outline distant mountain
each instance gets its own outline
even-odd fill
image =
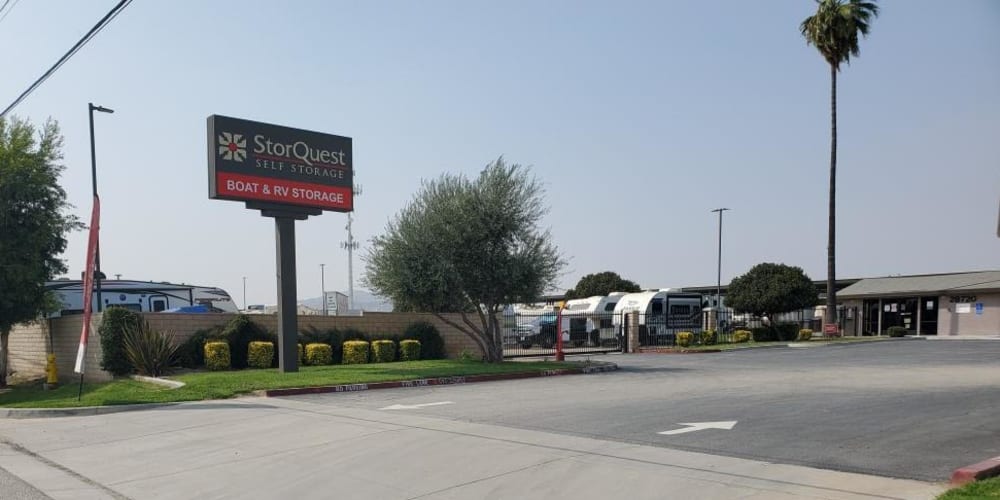
[[[354,309],[374,312],[390,312],[394,309],[391,301],[376,295],[368,291],[360,289],[355,289],[354,294]],[[317,297],[300,300],[299,304],[319,310],[322,309],[323,302],[321,297]],[[340,293],[347,293],[343,291]]]

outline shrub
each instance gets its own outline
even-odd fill
[[[780,323],[773,326],[776,332],[776,340],[781,341],[791,341],[799,338],[800,325],[794,323]]]
[[[799,330],[797,341],[810,341],[813,335],[813,330],[805,328]]]
[[[216,327],[215,329],[206,329],[198,330],[178,347],[176,354],[177,365],[186,368],[198,368],[204,366],[204,345],[209,339],[218,337],[220,328]]]
[[[310,343],[305,345],[305,364],[315,366],[329,365],[332,361],[332,348],[330,345],[322,343]]]
[[[231,368],[230,346],[225,342],[215,341],[205,343],[204,348],[204,353],[205,367],[210,370],[216,371],[221,370],[227,370]]]
[[[119,307],[110,307],[103,314],[102,321],[98,329],[102,351],[101,368],[115,375],[124,375],[132,372],[133,368],[126,354],[124,342],[125,328],[140,328],[143,322],[141,315],[133,311]]]
[[[392,340],[376,340],[371,343],[372,357],[372,362],[377,363],[382,363],[395,361],[396,357],[396,343]]]
[[[690,345],[693,338],[693,333],[685,331],[686,332],[681,332],[677,333],[676,340],[676,345],[683,347],[687,347]]]
[[[714,330],[703,330],[700,334],[700,341],[702,345],[713,345],[717,343],[718,339],[718,333]]]
[[[166,374],[174,362],[177,346],[173,341],[172,337],[161,332],[151,329],[147,322],[143,321],[138,324],[128,324],[124,325],[123,346],[127,357],[132,368],[141,375],[156,377]]]
[[[332,351],[331,360],[331,364],[340,364],[342,361],[342,344],[344,340],[340,331],[334,328],[326,329],[320,329],[314,326],[307,326],[300,334],[300,340],[306,344],[313,343],[322,343],[330,345]]]
[[[776,332],[772,328],[768,327],[753,327],[751,331],[752,338],[754,342],[765,342],[772,341],[776,340]]]
[[[745,330],[736,330],[733,334],[733,343],[744,343],[749,341],[752,335],[751,331]]]
[[[420,343],[416,340],[409,339],[400,341],[399,346],[399,357],[400,361],[412,361],[419,360],[421,351]]]
[[[249,342],[247,355],[248,361],[248,367],[253,368],[270,368],[274,357],[275,346],[272,342],[257,341]]]
[[[901,326],[892,326],[887,329],[887,334],[891,337],[904,337],[908,332],[906,328]]]
[[[274,341],[277,346],[276,338],[271,334],[256,324],[246,315],[238,315],[225,326],[220,334],[220,338],[229,344],[231,354],[232,368],[239,369],[247,367],[247,356],[249,343],[253,341]]]
[[[421,359],[444,359],[446,356],[443,339],[435,326],[427,322],[416,322],[409,325],[404,331],[402,338],[408,339],[419,340],[421,347]]]
[[[370,345],[367,341],[356,340],[352,341],[348,341],[343,343],[343,364],[361,364],[368,363],[369,357],[369,351]]]

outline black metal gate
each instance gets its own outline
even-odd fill
[[[536,314],[507,314],[503,316],[501,324],[503,333],[503,349],[504,357],[555,356],[560,333],[562,338],[563,352],[566,356],[614,352],[622,350],[623,315],[619,313],[574,313],[562,314],[557,326],[558,315],[552,311]]]

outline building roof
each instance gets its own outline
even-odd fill
[[[838,293],[838,298],[854,298],[878,296],[930,294],[952,294],[1000,291],[1000,270],[990,271],[885,277],[877,278],[867,278],[845,288]]]

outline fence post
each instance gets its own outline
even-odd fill
[[[627,314],[628,328],[628,353],[635,353],[639,352],[639,311],[632,311]]]

